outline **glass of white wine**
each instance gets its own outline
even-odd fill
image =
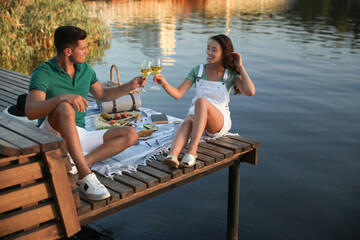
[[[154,75],[155,75],[159,74],[162,70],[161,62],[160,58],[153,58],[151,62],[151,70]],[[157,86],[156,82],[150,89],[155,90],[160,90],[161,88]]]
[[[151,61],[144,59],[142,62],[140,69],[140,71],[143,77],[146,77],[150,75],[152,70],[151,69]],[[143,92],[147,91],[144,89],[142,89]]]

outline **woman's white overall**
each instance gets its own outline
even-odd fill
[[[205,99],[216,107],[222,114],[224,118],[224,122],[223,126],[219,132],[213,134],[205,131],[208,136],[213,137],[219,137],[225,134],[230,130],[231,126],[231,122],[230,113],[229,109],[228,104],[230,100],[229,98],[229,94],[226,88],[226,82],[228,78],[229,72],[227,69],[225,70],[222,81],[216,82],[218,81],[210,81],[202,79],[204,69],[204,65],[201,64],[199,70],[196,81],[195,80],[196,88],[196,94],[192,101],[192,104],[189,110],[188,115],[194,115],[195,109],[195,103],[197,99],[201,98]]]

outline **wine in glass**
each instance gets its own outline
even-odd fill
[[[146,77],[151,74],[152,71],[151,66],[151,61],[147,60],[143,60],[140,70],[141,73],[143,77]]]
[[[152,58],[151,65],[151,70],[154,75],[155,75],[159,74],[162,70],[161,62],[160,58],[154,58],[153,60]],[[155,85],[151,87],[151,89],[155,90],[159,90],[162,89],[158,87],[156,83],[155,84]]]
[[[151,73],[151,61],[145,59],[144,61],[143,59],[140,69],[140,71],[143,77],[146,77],[150,75]],[[143,89],[141,90],[145,92],[145,89]]]

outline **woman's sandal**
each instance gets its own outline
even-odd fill
[[[194,156],[190,154],[186,153],[182,161],[181,162],[181,166],[189,168],[187,167],[191,167],[195,165],[197,156]]]
[[[164,165],[166,165],[170,167],[177,168],[178,168],[179,164],[179,161],[178,160],[174,155],[170,154],[162,161],[163,166]]]

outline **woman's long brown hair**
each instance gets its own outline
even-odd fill
[[[218,42],[220,45],[222,49],[222,56],[223,60],[224,68],[227,69],[237,72],[233,57],[231,53],[234,52],[234,48],[231,39],[227,36],[223,34],[218,34],[220,35],[217,35],[210,37],[210,40],[214,40]]]

